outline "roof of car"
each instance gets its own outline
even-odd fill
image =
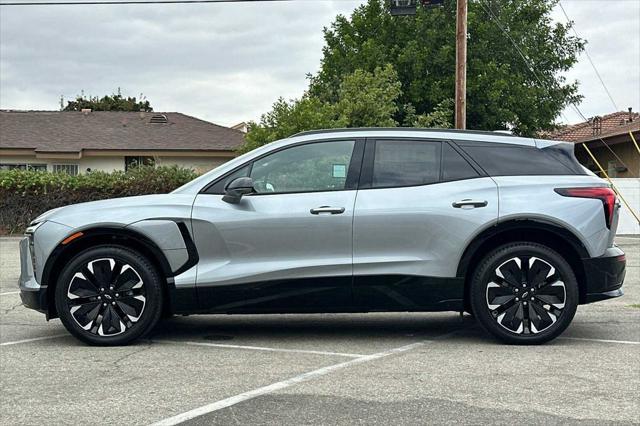
[[[370,137],[400,137],[402,138],[423,137],[435,139],[451,139],[461,141],[492,142],[501,143],[534,146],[536,145],[536,141],[531,138],[520,137],[507,133],[486,131],[422,128],[351,128],[333,129],[315,130],[298,133],[288,138],[289,142],[319,139],[329,137],[351,137],[355,138]]]

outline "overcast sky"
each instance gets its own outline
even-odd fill
[[[89,95],[105,95],[121,87],[125,95],[145,94],[156,111],[178,111],[224,125],[258,119],[280,95],[289,98],[298,97],[307,86],[305,75],[318,69],[323,43],[322,28],[329,25],[337,13],[348,14],[362,1],[343,0],[339,1],[304,1],[288,3],[100,6],[0,7],[0,107],[4,109],[58,109],[61,95],[70,100],[82,90]],[[574,21],[579,35],[589,41],[587,48],[618,108],[640,110],[640,0],[563,0],[564,8]],[[566,77],[580,81],[584,101],[579,107],[586,116],[610,113],[615,109],[583,53],[579,63]],[[569,122],[581,121],[576,112],[569,108],[564,113]],[[564,21],[564,16],[556,9],[553,18]]]

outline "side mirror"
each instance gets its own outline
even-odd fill
[[[240,201],[243,195],[250,194],[255,192],[252,179],[249,177],[240,177],[233,180],[226,186],[225,190],[225,194],[222,199],[224,201],[231,204],[238,204]]]

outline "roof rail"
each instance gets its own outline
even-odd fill
[[[364,131],[413,131],[417,132],[446,133],[474,134],[510,137],[517,137],[512,134],[503,133],[499,131],[468,130],[452,129],[430,128],[401,127],[363,127],[359,128],[346,128],[324,129],[313,130],[300,132],[289,137],[305,136],[309,135],[329,133],[357,132]]]

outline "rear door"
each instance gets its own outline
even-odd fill
[[[496,223],[498,212],[498,193],[496,184],[476,166],[454,145],[446,141],[409,139],[379,139],[367,141],[360,184],[354,211],[354,295],[357,306],[366,310],[439,310],[457,309],[463,297],[463,280],[455,278],[458,263],[466,246],[478,232]]]

